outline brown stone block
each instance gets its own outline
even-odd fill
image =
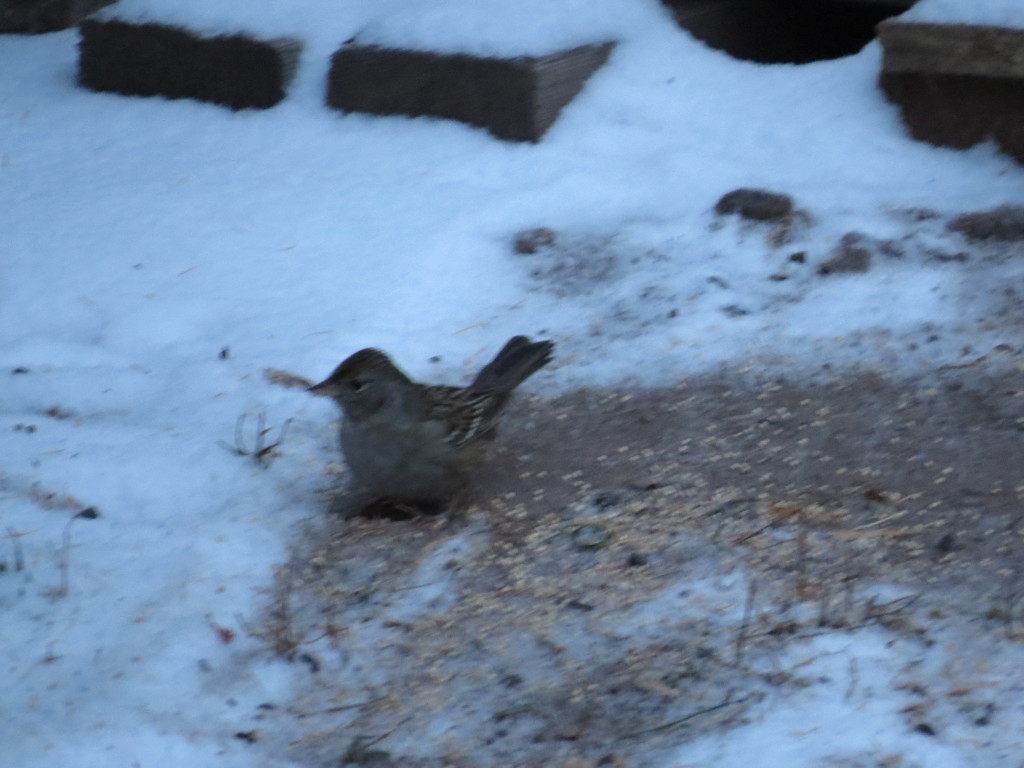
[[[880,85],[887,98],[901,108],[904,123],[915,138],[937,145],[963,149],[989,139],[994,139],[1005,152],[1024,163],[1024,30],[985,26],[924,24],[887,22],[879,26],[879,36],[884,49],[883,69],[880,75]]]
[[[883,68],[889,72],[928,72],[934,74],[967,75],[1001,78],[1024,78],[1024,30],[997,26],[958,24],[915,23],[895,21],[888,21],[878,25],[878,36],[884,50]]]
[[[302,43],[292,39],[258,40],[241,34],[210,37],[201,37],[187,29],[155,23],[133,24],[120,21],[85,21],[80,28],[78,83],[92,90],[134,95],[192,99],[219,104],[234,109],[272,107],[283,99],[297,65]]]
[[[933,75],[925,73],[891,73],[883,71],[879,81],[888,99],[901,107],[903,121],[914,138],[941,146],[966,149],[992,137],[1007,152],[1024,162],[1024,81],[1001,78],[987,78],[962,75]]]
[[[538,141],[555,121],[563,107],[577,95],[589,77],[607,60],[615,43],[608,42],[585,46],[541,57],[485,58],[462,54],[442,54],[348,43],[334,54],[328,78],[327,104],[335,109],[385,115],[430,116],[452,119],[485,128],[499,138],[521,141]]]
[[[22,33],[35,34],[61,30],[76,25],[86,17],[103,7],[111,4],[117,0],[0,0],[0,33]]]

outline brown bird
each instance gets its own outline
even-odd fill
[[[342,362],[326,380],[309,388],[315,394],[332,397],[342,407],[341,448],[357,485],[377,497],[402,504],[433,506],[449,502],[468,486],[471,475],[479,467],[496,435],[496,424],[514,389],[552,359],[553,343],[517,336],[510,339],[494,359],[483,368],[468,387],[420,384],[410,379],[381,351],[370,348],[358,351]]]

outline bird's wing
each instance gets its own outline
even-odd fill
[[[450,386],[439,385],[426,387],[429,402],[427,414],[429,419],[438,421],[443,423],[447,442],[455,447],[461,447],[493,431],[494,427],[494,418],[500,408],[494,397],[488,393],[474,393],[464,388]]]

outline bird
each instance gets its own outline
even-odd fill
[[[417,383],[396,366],[389,356],[375,347],[359,350],[341,362],[325,380],[308,388],[311,393],[335,399],[343,414],[340,432],[341,449],[357,487],[376,499],[420,509],[443,508],[466,490],[494,440],[498,421],[514,390],[529,377],[552,360],[554,345],[551,341],[534,341],[522,335],[511,338],[466,387]]]

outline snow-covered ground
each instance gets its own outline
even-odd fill
[[[299,36],[306,42],[297,80],[284,103],[267,111],[233,112],[211,105],[87,92],[75,86],[77,32],[0,37],[0,562],[0,763],[21,768],[98,765],[285,766],[293,758],[240,739],[262,704],[287,709],[309,671],[275,656],[254,628],[297,530],[323,517],[322,490],[336,478],[331,404],[269,380],[267,368],[316,379],[357,348],[381,346],[415,377],[460,383],[513,333],[552,338],[558,358],[527,387],[549,396],[587,385],[660,385],[731,366],[808,379],[823,370],[877,370],[908,379],[1002,351],[992,364],[1021,367],[1021,245],[978,246],[981,257],[960,259],[966,241],[945,227],[953,215],[1021,202],[1022,169],[990,144],[958,152],[913,142],[876,86],[882,51],[873,43],[856,56],[801,66],[766,66],[737,61],[688,37],[655,0],[432,2],[353,0],[338,8],[317,0],[288,4],[122,0],[109,13],[194,24],[200,30]],[[908,728],[899,713],[913,696],[906,670],[941,678],[958,653],[917,647],[874,626],[795,641],[770,661],[778,669],[799,669],[808,685],[746,709],[746,721],[659,753],[657,765],[769,766],[979,766],[997,753],[966,735],[939,740]],[[619,46],[540,144],[514,144],[449,121],[341,115],[322,104],[327,58],[339,43],[356,35],[375,42],[499,54],[536,53],[614,37]],[[717,199],[737,187],[767,188],[791,195],[801,212],[784,231],[713,213]],[[852,232],[873,252],[867,272],[819,275]],[[975,2],[972,21],[1024,22],[1018,0]],[[1006,640],[985,675],[1005,680],[1022,670],[1024,652]],[[515,234],[538,226],[556,231],[556,244],[531,255],[514,252]],[[255,449],[262,415],[278,450],[267,468],[231,448]],[[913,17],[951,19],[962,2],[921,0]],[[1024,765],[1020,738],[1005,738],[998,765]],[[303,721],[277,718],[276,739],[301,738]],[[445,610],[444,595],[433,590],[409,616]],[[743,591],[720,595],[742,622]],[[1021,733],[1020,712],[1002,731]]]

